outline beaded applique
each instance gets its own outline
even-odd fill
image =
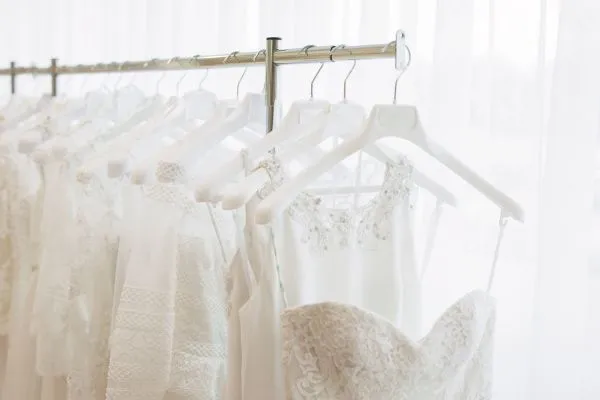
[[[324,251],[345,247],[354,241],[360,245],[368,245],[381,240],[386,240],[391,236],[392,222],[392,216],[394,209],[404,201],[410,201],[414,186],[412,179],[413,166],[406,157],[397,163],[387,163],[384,179],[379,192],[366,204],[355,209],[333,209],[325,206],[325,201],[320,197],[304,192],[298,195],[287,211],[292,218],[303,226],[302,241],[311,245],[315,250]],[[269,158],[260,162],[259,167],[265,169],[271,178],[271,182],[259,189],[258,196],[263,199],[280,186],[287,179],[281,162],[275,158]]]

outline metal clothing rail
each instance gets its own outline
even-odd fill
[[[272,130],[277,90],[277,67],[281,65],[308,63],[323,63],[339,61],[396,58],[396,66],[404,54],[404,34],[398,30],[395,41],[385,44],[350,46],[341,45],[335,46],[307,46],[303,48],[287,49],[279,49],[278,45],[281,39],[277,37],[270,37],[266,39],[266,49],[252,52],[235,52],[228,54],[201,56],[195,56],[187,58],[157,59],[145,61],[129,61],[121,63],[114,62],[85,65],[59,66],[57,58],[53,58],[49,67],[18,67],[15,62],[11,62],[9,69],[0,69],[0,76],[11,76],[11,94],[16,93],[16,76],[26,74],[39,75],[48,74],[51,78],[51,94],[56,97],[58,90],[58,76],[70,74],[106,73],[117,72],[168,71],[231,67],[241,67],[261,65],[266,66],[265,79],[267,110],[267,131]]]

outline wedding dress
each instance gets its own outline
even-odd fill
[[[418,330],[419,297],[410,226],[414,186],[410,180],[411,164],[405,159],[396,164],[385,166],[384,181],[379,192],[364,205],[352,209],[325,209],[325,200],[307,193],[301,194],[284,215],[273,226],[263,227],[253,223],[253,209],[258,199],[266,196],[286,179],[282,164],[276,157],[268,157],[257,166],[266,170],[271,179],[246,206],[245,234],[242,249],[231,268],[232,278],[232,304],[229,322],[230,334],[240,334],[239,342],[233,341],[236,354],[230,354],[229,397],[246,399],[265,398],[284,398],[285,393],[283,381],[280,315],[286,306],[326,300],[335,300],[360,304]],[[356,273],[362,274],[361,285],[351,282],[345,278]],[[402,313],[404,301],[413,306],[412,314]],[[360,166],[372,175],[376,175],[365,161]],[[378,291],[380,296],[369,299],[366,294]],[[382,286],[385,281],[390,288]]]
[[[379,180],[381,184],[379,191],[372,195],[345,194],[328,197],[319,197],[307,192],[301,193],[282,216],[274,229],[279,261],[282,265],[281,278],[285,287],[289,306],[329,300],[355,304],[381,315],[412,334],[419,335],[421,308],[418,269],[414,246],[413,211],[417,193],[416,187],[410,178],[413,166],[406,157],[395,163],[384,164],[366,157],[358,159],[357,174],[362,175],[369,185]],[[268,158],[259,165],[267,170],[272,182],[259,190],[259,197],[264,197],[286,179],[286,173],[281,162],[276,158]]]
[[[242,398],[284,398],[297,400],[314,399],[396,399],[419,400],[456,399],[466,400],[489,399],[491,395],[491,369],[495,312],[494,300],[487,292],[473,291],[457,301],[444,312],[430,331],[420,340],[413,339],[417,335],[385,315],[386,308],[371,310],[366,306],[377,307],[378,301],[369,302],[348,296],[343,290],[317,293],[323,297],[337,295],[342,300],[314,301],[286,309],[279,315],[283,296],[291,297],[287,287],[298,283],[298,275],[289,280],[291,273],[280,249],[285,249],[284,235],[273,225],[274,239],[263,251],[260,268],[260,278],[252,289],[249,301],[238,310],[241,323]],[[410,163],[406,159],[397,165],[387,166],[381,193],[394,202],[371,201],[370,218],[379,218],[366,225],[364,215],[348,228],[365,227],[363,231],[357,230],[353,236],[338,235],[349,230],[333,229],[321,219],[299,219],[313,222],[303,240],[320,252],[349,245],[348,239],[370,239],[367,243],[374,248],[394,233],[392,225],[386,225],[394,208],[410,205],[412,185]],[[313,197],[303,193],[287,212],[292,217],[305,216],[304,211],[319,211],[320,202]],[[284,378],[281,384],[276,373],[272,372],[272,355],[281,355]],[[274,160],[265,165],[276,185],[280,165]],[[258,320],[269,329],[267,339],[253,328]],[[332,288],[343,275],[338,271],[337,280],[325,281]],[[262,382],[248,391],[245,382]],[[280,327],[268,323],[266,316],[281,323]],[[337,267],[331,263],[319,265],[320,269]],[[492,272],[499,254],[497,246]],[[379,283],[394,286],[394,280]],[[342,223],[347,221],[348,214],[343,214]],[[327,218],[332,218],[337,214],[330,212]],[[375,270],[380,264],[369,264]],[[333,231],[338,236],[326,236]],[[402,302],[401,296],[393,301]]]
[[[76,169],[95,149],[91,144],[75,151],[57,152],[50,139],[31,155],[37,160],[44,175],[45,185],[39,234],[43,243],[40,260],[40,267],[30,331],[36,336],[36,358],[37,372],[43,377],[68,377],[68,398],[95,399],[103,397],[102,366],[106,364],[109,319],[107,324],[104,310],[112,305],[112,276],[114,268],[113,254],[116,250],[116,235],[113,220],[118,218],[116,202],[119,184],[98,176],[82,185],[76,178]],[[105,130],[108,125],[103,121],[99,124],[86,125],[89,140]],[[71,144],[75,141],[68,135],[62,135],[62,144]],[[83,133],[78,131],[71,134],[76,136]]]
[[[431,400],[451,399],[472,400],[492,399],[492,387],[493,336],[495,320],[495,302],[489,293],[492,283],[505,221],[501,215],[499,233],[487,291],[474,290],[456,301],[439,317],[429,332],[416,342],[385,318],[353,305],[336,302],[322,302],[288,309],[282,314],[283,358],[288,399],[382,399]]]
[[[37,276],[39,242],[37,235],[39,221],[36,217],[42,188],[42,177],[36,164],[30,158],[18,153],[3,154],[2,161],[5,181],[4,214],[0,218],[4,218],[9,235],[8,257],[3,267],[3,301],[5,324],[3,333],[8,335],[8,342],[2,398],[17,398],[27,400],[35,400],[41,383],[40,377],[35,373],[35,349],[29,328],[33,306],[34,287]]]

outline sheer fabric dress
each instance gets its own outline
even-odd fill
[[[138,203],[124,207],[137,209],[134,229],[128,227],[121,240],[127,243],[119,257],[116,283],[118,296],[114,310],[107,398],[129,400],[210,399],[219,398],[224,385],[227,338],[227,324],[225,279],[227,263],[232,255],[235,242],[234,222],[231,215],[211,206],[196,203],[191,194],[182,184],[158,182],[138,187],[129,199]]]

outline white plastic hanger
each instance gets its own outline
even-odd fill
[[[324,118],[305,128],[304,135],[278,157],[282,160],[294,160],[310,149],[317,147],[326,139],[332,137],[346,139],[348,135],[353,133],[362,128],[365,121],[365,111],[362,106],[347,102],[347,82],[356,65],[356,59],[343,82],[343,101],[332,106],[329,113]],[[237,209],[247,202],[261,186],[265,184],[270,178],[264,170],[258,169],[251,174],[261,175],[262,179],[255,177],[237,187],[233,185],[228,186],[223,197],[222,205],[223,209]],[[415,169],[413,175],[416,184],[430,192],[445,203],[456,207],[456,197],[443,186],[419,171]],[[311,188],[309,191],[315,194],[335,194],[350,193],[354,194],[378,191],[380,186],[354,186],[352,187],[341,187]],[[395,163],[399,161],[392,151],[384,151],[377,145],[369,145],[363,149],[365,153],[383,163]],[[337,49],[343,49],[345,45],[339,45],[332,49],[332,57]]]
[[[330,109],[330,103],[324,100],[314,99],[314,84],[325,63],[322,63],[311,81],[310,88],[310,99],[293,102],[280,124],[264,137],[252,144],[229,160],[213,168],[196,188],[195,196],[198,202],[219,202],[223,196],[225,184],[244,171],[244,159],[253,160],[263,157],[270,151],[286,142],[294,141],[301,135],[306,126],[325,119],[327,113]],[[300,51],[307,52],[312,45],[308,45]]]
[[[180,142],[168,149],[162,160],[166,163],[172,163],[187,171],[192,172],[203,154],[228,137],[233,135],[243,141],[246,146],[264,135],[266,130],[266,107],[264,94],[248,93],[240,103],[232,111],[232,105],[229,101],[218,106],[216,118],[206,123],[196,130],[191,132]],[[247,66],[237,83],[236,95],[239,99],[239,90],[240,84],[247,71]],[[234,57],[239,52],[233,52],[223,62],[227,62],[229,58]],[[252,131],[256,134],[248,134]]]
[[[423,128],[416,107],[392,104],[374,106],[363,129],[355,138],[345,141],[310,167],[304,170],[293,179],[285,183],[261,202],[256,209],[255,221],[260,224],[267,224],[291,203],[301,190],[332,167],[346,158],[380,139],[387,137],[396,137],[410,142],[439,161],[497,205],[508,216],[522,222],[524,218],[524,213],[522,207],[512,199],[487,181],[441,146],[430,139]],[[397,68],[400,72],[396,80],[395,90],[400,77],[410,63],[410,51],[408,62],[404,62],[405,40],[404,34],[398,31],[396,41],[396,54]],[[396,89],[394,95],[394,102],[396,95]]]
[[[173,141],[181,140],[186,130],[192,129],[196,125],[198,120],[205,120],[216,111],[216,95],[201,88],[195,91],[189,92],[186,96],[180,97],[180,86],[187,73],[179,79],[176,85],[176,98],[179,99],[175,110],[168,114],[161,123],[153,127],[153,131],[136,140],[131,140],[124,144],[122,148],[112,151],[107,165],[107,172],[110,177],[122,176],[126,172],[135,167],[154,155],[167,144],[167,137]]]
[[[311,105],[306,101],[304,106],[298,104],[299,108],[294,109],[290,108],[290,112],[286,115],[291,117],[300,116],[301,119],[295,121],[296,125],[288,121],[276,128],[264,138],[253,144],[230,159],[223,164],[212,169],[202,180],[200,184],[196,186],[195,196],[197,201],[202,202],[218,202],[225,199],[225,193],[228,189],[227,183],[237,176],[242,172],[241,165],[245,156],[250,160],[256,160],[266,156],[268,152],[276,147],[283,147],[294,142],[306,129],[306,124],[311,125],[320,123],[328,116],[328,111],[323,105],[319,106],[315,105],[314,113],[321,107],[321,111],[317,114],[310,115],[311,111],[308,107],[300,110],[300,108]],[[261,174],[262,170],[256,170],[251,174]],[[275,140],[269,141],[271,136],[276,136]],[[277,144],[274,146],[269,146],[272,142]],[[287,137],[281,136],[284,132]],[[246,155],[242,154],[247,151]]]
[[[165,103],[166,107],[158,112],[138,128],[122,134],[108,142],[103,140],[107,144],[96,155],[85,162],[78,170],[78,176],[81,180],[87,177],[94,171],[108,167],[108,175],[115,177],[123,173],[127,167],[128,158],[127,153],[142,140],[153,140],[158,137],[159,139],[169,132],[165,128],[171,124],[182,120],[185,115],[185,108],[181,99],[174,97],[170,97]],[[163,72],[156,85],[156,93],[155,97],[159,98],[160,84],[167,72]],[[120,156],[116,162],[109,162],[109,159],[116,155]],[[171,59],[166,63],[170,63],[175,59]]]
[[[216,94],[203,88],[203,83],[207,78],[210,70],[207,69],[196,90],[191,91],[183,95],[183,102],[186,108],[186,119],[204,121],[199,127],[195,126],[190,126],[186,127],[187,133],[191,131],[195,134],[202,134],[202,128],[207,129],[215,124],[229,114],[229,110],[233,108],[233,106],[218,101]],[[131,177],[131,182],[135,184],[145,184],[149,175],[154,172],[157,161],[163,158],[168,158],[170,154],[176,154],[180,146],[184,145],[183,140],[179,140],[146,159],[139,162],[132,166]],[[180,79],[175,91],[179,92]],[[195,58],[200,57],[196,54]]]
[[[113,101],[113,97],[104,86],[99,90],[88,91],[82,99],[71,99],[63,101],[63,106],[58,108],[53,116],[48,115],[49,121],[44,121],[50,124],[42,131],[39,129],[21,136],[18,148],[21,153],[31,153],[37,150],[38,147],[44,143],[48,143],[41,151],[36,158],[43,159],[41,153],[55,144],[55,139],[62,138],[66,138],[75,133],[80,133],[82,127],[86,126],[86,132],[94,132],[90,126],[90,122],[103,119],[105,123],[98,126],[96,132],[107,127],[109,121],[113,121],[117,118],[115,105]],[[79,92],[83,93],[83,88],[88,79],[83,79]]]

